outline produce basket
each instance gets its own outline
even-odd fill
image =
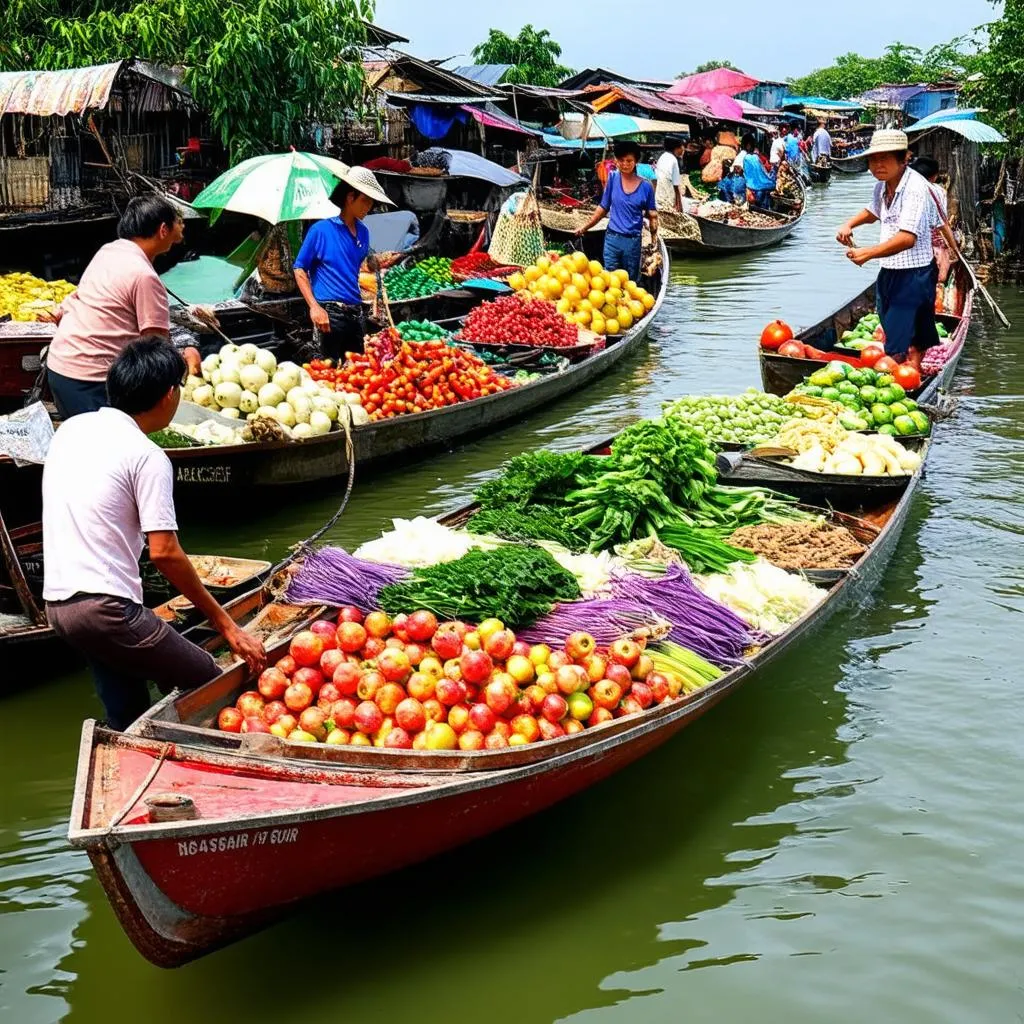
[[[472,341],[457,335],[452,340],[461,345],[507,357],[511,361],[521,354],[540,354],[546,352],[555,352],[572,363],[578,362],[605,348],[607,343],[605,337],[588,333],[587,339],[574,346],[554,348],[513,344],[505,345]],[[523,365],[516,358],[516,366]]]

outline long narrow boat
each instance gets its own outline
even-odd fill
[[[830,164],[810,164],[808,168],[810,179],[812,183],[827,183],[830,181],[832,169]]]
[[[796,216],[766,211],[757,211],[778,220],[777,226],[767,227],[736,226],[694,215],[693,219],[700,225],[701,241],[682,238],[665,238],[668,248],[673,252],[710,256],[729,255],[770,247],[780,243],[793,231],[803,215],[803,208]]]
[[[846,157],[839,157],[833,156],[831,159],[831,164],[834,169],[841,174],[852,175],[865,173],[868,169],[868,156],[859,154]]]
[[[754,673],[876,582],[895,549],[922,474],[917,473],[898,501],[874,509],[862,520],[845,519],[870,546],[850,572],[837,572],[824,602],[706,688],[682,698],[565,738],[497,751],[416,752],[294,744],[263,735],[223,735],[209,728],[219,707],[246,685],[248,675],[240,664],[192,694],[169,696],[125,733],[110,732],[89,720],[83,729],[69,835],[72,844],[87,851],[122,926],[141,953],[159,966],[177,966],[233,941],[287,913],[303,900],[409,865],[516,822],[597,783],[660,745],[744,683]]]
[[[950,357],[937,375],[925,378],[921,390],[912,396],[920,403],[929,403],[934,401],[940,389],[948,388],[962,356],[972,317],[974,297],[973,283],[961,265],[956,263],[957,308],[955,313],[937,314],[936,320],[942,322],[950,334],[945,343],[951,348]],[[796,336],[797,340],[826,352],[832,351],[844,332],[851,329],[861,317],[875,309],[875,284],[872,283],[850,300],[815,324],[800,331]],[[765,391],[781,396],[787,394],[806,377],[822,366],[821,360],[787,357],[761,349],[759,353],[762,381]]]

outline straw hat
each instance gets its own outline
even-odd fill
[[[380,185],[373,172],[365,167],[364,166],[349,167],[346,173],[340,176],[342,181],[358,191],[372,199],[376,202],[390,206],[395,206],[394,202],[389,198]]]
[[[906,151],[909,147],[909,139],[905,132],[898,130],[887,129],[885,130],[878,130],[873,133],[869,147],[864,153],[856,155],[868,156],[883,153]]]

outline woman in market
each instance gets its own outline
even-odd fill
[[[343,359],[346,352],[362,352],[365,329],[363,309],[358,277],[365,259],[374,267],[374,259],[371,255],[369,230],[363,222],[376,203],[394,205],[383,191],[372,171],[361,166],[349,169],[331,195],[331,202],[339,208],[339,215],[313,223],[293,264],[296,283],[309,308],[310,318],[323,356],[333,359]]]
[[[929,184],[929,189],[942,223],[932,231],[932,246],[937,266],[938,288],[942,288],[947,280],[953,263],[957,258],[958,247],[948,222],[948,198],[945,189],[938,185],[939,165],[932,157],[920,156],[911,161],[910,168],[923,176]]]
[[[932,230],[942,222],[925,177],[905,164],[909,143],[906,133],[896,130],[879,130],[874,133],[866,153],[870,170],[877,181],[870,205],[850,218],[837,232],[837,241],[847,247],[847,257],[858,266],[878,258],[881,262],[876,288],[877,306],[885,336],[886,354],[900,362],[905,361],[919,370],[924,349],[940,343],[935,327],[934,310],[938,270],[932,250]],[[853,232],[857,227],[881,221],[880,243],[873,246],[854,246]]]
[[[753,194],[753,205],[764,207],[769,206],[769,198],[776,185],[775,177],[766,172],[759,156],[756,151],[754,136],[748,132],[742,139],[742,169],[747,189]]]
[[[576,236],[581,237],[594,226],[607,214],[610,219],[604,242],[603,263],[606,270],[625,269],[633,282],[639,280],[644,216],[648,218],[652,239],[656,239],[658,227],[657,205],[653,186],[635,172],[641,149],[635,142],[618,142],[615,147],[617,173],[610,175],[601,200],[595,212],[586,225],[576,231]]]

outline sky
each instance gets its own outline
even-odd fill
[[[417,0],[377,0],[375,22],[412,40],[402,48],[425,60],[460,55],[468,65],[472,47],[483,40],[492,26],[514,36],[525,22],[548,30],[563,47],[562,63],[574,68],[601,66],[635,78],[670,79],[709,59],[727,59],[750,75],[769,80],[784,80],[830,64],[836,56],[851,51],[875,57],[893,40],[925,48],[965,33],[995,17],[997,9],[986,0],[859,0],[853,5],[830,0],[795,0],[777,5],[757,0],[730,0],[719,7],[707,4],[655,3],[640,4],[633,0],[575,0],[553,4],[544,0],[518,0],[513,4],[459,0],[434,5]],[[704,22],[697,28],[687,16],[689,10]]]

